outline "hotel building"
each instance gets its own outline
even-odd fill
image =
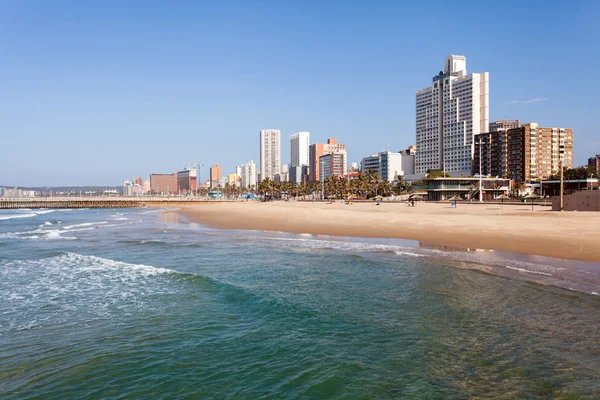
[[[474,136],[488,131],[489,117],[489,72],[467,74],[465,57],[458,55],[448,55],[445,60],[443,71],[433,77],[433,82],[431,86],[416,92],[416,143],[417,151],[415,163],[415,174],[425,174],[431,170],[444,170],[454,176],[467,175],[471,174]]]
[[[263,180],[267,178],[274,179],[276,175],[280,175],[281,161],[280,134],[280,130],[271,129],[269,130],[260,130],[260,179]]]
[[[315,143],[309,146],[309,181],[320,181],[320,157],[333,152],[344,155],[343,173],[346,173],[346,144],[338,144],[335,138],[328,139],[326,144]]]

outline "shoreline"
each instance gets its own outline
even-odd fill
[[[343,237],[357,237],[413,240],[433,245],[506,251],[569,260],[600,262],[600,213],[555,213],[544,210],[531,211],[530,205],[499,205],[495,204],[471,206],[464,204],[454,208],[445,203],[421,203],[416,207],[407,207],[402,203],[381,203],[380,207],[371,202],[349,205],[339,203],[283,202],[264,203],[252,202],[227,203],[183,206],[177,211],[192,221],[212,228],[223,229],[277,231],[299,234],[328,235]]]

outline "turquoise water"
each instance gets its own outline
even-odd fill
[[[287,398],[291,399],[466,398],[600,398],[600,304],[598,279],[600,265],[485,252],[449,252],[404,241],[381,241],[273,233],[212,230],[154,210],[37,210],[0,212],[0,399],[206,398],[223,399]]]

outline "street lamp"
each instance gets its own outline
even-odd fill
[[[483,201],[483,197],[482,190],[483,190],[482,183],[482,161],[481,142],[481,138],[480,136],[478,141],[479,149],[479,201],[481,202]]]

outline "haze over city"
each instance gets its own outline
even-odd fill
[[[388,148],[395,152],[415,143],[415,92],[429,85],[448,53],[466,55],[469,72],[490,72],[490,121],[513,118],[549,126],[570,127],[575,131],[575,165],[586,164],[587,157],[600,152],[595,120],[598,84],[593,73],[599,59],[595,41],[599,34],[595,19],[600,10],[597,1],[580,1],[550,6],[544,1],[482,3],[462,2],[460,6],[445,8],[433,2],[425,6],[387,3],[309,2],[298,4],[251,2],[198,3],[122,2],[83,2],[5,2],[0,6],[3,94],[0,98],[3,155],[0,159],[0,185],[120,185],[125,178],[181,170],[184,161],[199,161],[208,166],[221,163],[224,171],[232,171],[238,164],[259,158],[258,133],[260,129],[281,129],[282,163],[289,162],[289,135],[299,131],[311,131],[311,142],[322,142],[333,136],[347,145],[349,163]]]

